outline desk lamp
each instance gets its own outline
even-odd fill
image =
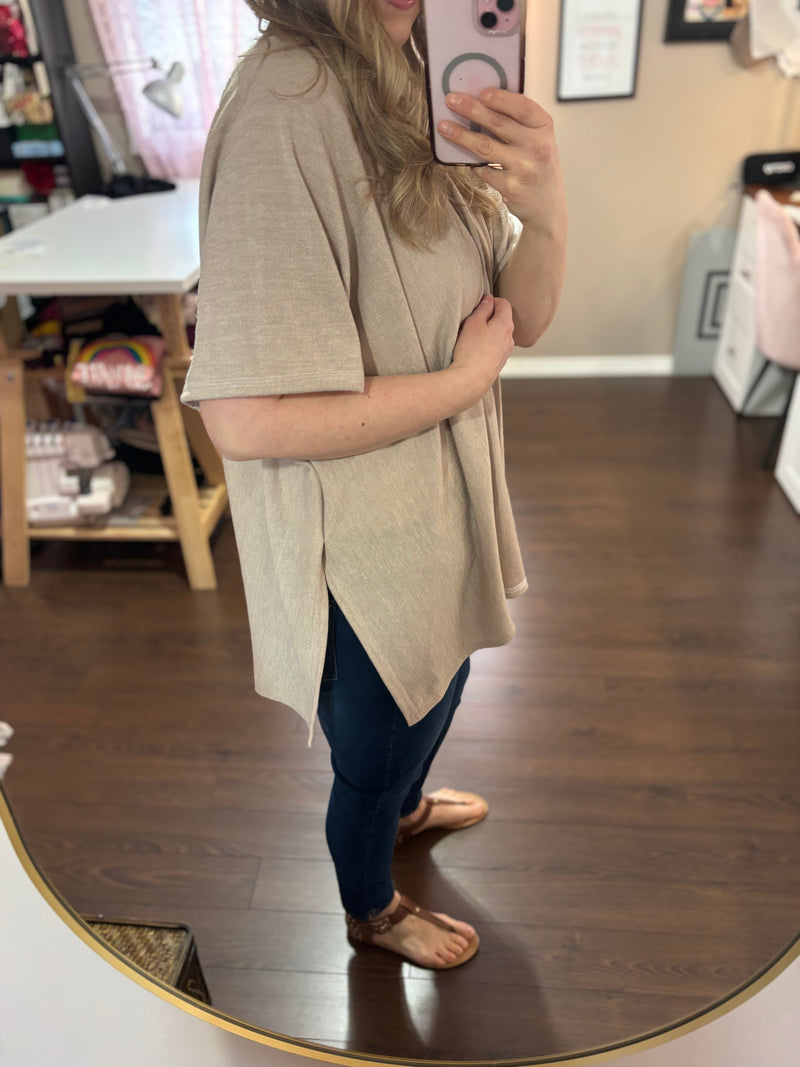
[[[116,198],[136,194],[171,190],[175,188],[174,183],[154,178],[137,176],[127,173],[125,163],[121,153],[101,119],[86,90],[83,81],[89,78],[120,73],[126,74],[148,69],[161,70],[156,60],[151,58],[115,61],[110,63],[75,64],[65,67],[65,73],[88,120],[98,136],[111,166],[113,177],[104,191],[107,196]],[[176,117],[182,115],[183,101],[178,85],[186,70],[180,62],[174,62],[165,76],[155,79],[144,86],[142,92],[152,103]]]

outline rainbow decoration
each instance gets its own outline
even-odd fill
[[[154,353],[148,345],[135,338],[128,338],[119,340],[98,339],[84,346],[79,353],[76,362],[89,362],[95,360],[118,362],[123,361],[155,366],[157,361]]]
[[[161,374],[160,369],[165,347],[164,339],[158,336],[140,337],[123,338],[101,338],[91,342],[82,347],[70,369],[70,378],[73,383],[89,391],[107,393],[144,396],[159,396],[161,391]]]

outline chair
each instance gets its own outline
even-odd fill
[[[762,463],[763,469],[769,469],[772,455],[780,441],[800,366],[800,232],[788,214],[767,191],[761,189],[756,196],[757,224],[755,290],[756,340],[764,362],[742,405],[740,414],[744,414],[746,406],[771,363],[791,373],[791,382],[786,403]]]

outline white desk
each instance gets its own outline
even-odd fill
[[[10,351],[0,336],[0,448],[2,492],[3,577],[5,584],[23,586],[29,583],[29,539],[131,540],[179,540],[192,589],[214,589],[216,580],[208,539],[228,501],[221,464],[196,413],[180,405],[174,378],[183,375],[191,357],[182,318],[181,298],[199,279],[198,185],[196,181],[180,181],[175,191],[117,199],[85,197],[38,222],[0,238],[0,293],[55,296],[155,294],[160,328],[166,340],[168,356],[162,395],[151,407],[175,518],[148,519],[133,527],[90,526],[28,527],[25,508],[25,420],[22,353]],[[198,493],[187,441],[187,436],[211,487]]]
[[[114,199],[86,196],[32,224],[0,238],[0,292],[10,294],[47,295],[161,294],[186,292],[198,281],[200,268],[198,228],[198,181],[181,181],[175,191]],[[34,252],[4,255],[5,249],[30,240],[43,241],[42,254]]]

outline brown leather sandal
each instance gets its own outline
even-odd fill
[[[424,827],[428,820],[434,807],[443,805],[466,806],[477,801],[482,803],[485,809],[480,815],[474,816],[457,823],[436,828],[445,831],[462,829],[473,825],[483,820],[488,813],[489,807],[488,802],[478,794],[461,792],[461,796],[468,799],[453,799],[432,795],[422,797],[425,806],[419,817],[412,823],[405,826],[397,832],[396,841],[398,845],[413,836]]]
[[[418,905],[405,895],[401,895],[396,909],[388,915],[372,921],[358,921],[346,913],[348,936],[351,943],[370,945],[390,951],[395,951],[374,942],[374,936],[386,933],[396,925],[412,914],[448,932],[457,933],[455,928],[426,909]],[[422,964],[403,956],[415,965],[432,969],[449,969],[464,964],[474,956],[479,946],[479,939],[477,933],[469,941],[462,954],[450,963],[438,965]]]

